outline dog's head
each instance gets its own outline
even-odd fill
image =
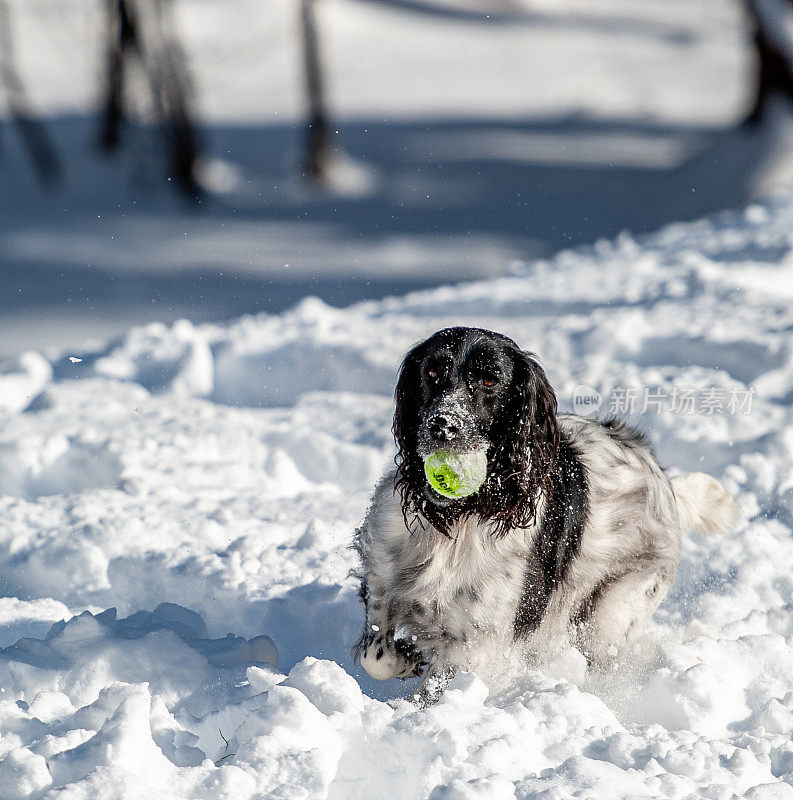
[[[535,520],[538,499],[548,486],[559,438],[556,416],[556,397],[540,365],[506,336],[481,329],[459,327],[444,329],[410,350],[403,363],[396,390],[396,410],[393,430],[398,448],[396,486],[400,493],[406,521],[412,516],[422,517],[448,536],[452,522],[474,513],[493,522],[496,533],[502,536],[513,529],[527,526]],[[454,501],[432,490],[424,474],[423,457],[440,448],[462,451],[485,449],[489,463],[486,481],[475,494]]]

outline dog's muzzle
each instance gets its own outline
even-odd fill
[[[468,452],[481,449],[487,446],[487,439],[480,431],[475,417],[468,406],[468,397],[462,397],[455,393],[440,398],[428,411],[419,433],[419,453],[423,458],[441,448],[462,452]]]

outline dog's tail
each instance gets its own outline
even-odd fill
[[[703,473],[687,473],[673,478],[671,482],[676,499],[681,528],[701,533],[730,533],[740,518],[740,510],[730,493],[714,478]]]

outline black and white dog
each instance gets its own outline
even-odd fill
[[[354,652],[372,678],[424,676],[418,697],[429,703],[457,670],[484,671],[512,646],[519,643],[535,653],[549,653],[571,639],[597,668],[612,663],[631,636],[656,609],[675,578],[683,530],[728,531],[738,514],[734,501],[715,479],[697,472],[668,480],[641,434],[621,422],[557,414],[556,396],[539,364],[506,336],[480,329],[452,328],[440,331],[407,353],[396,388],[394,433],[398,447],[396,466],[382,477],[354,544],[362,562],[360,594],[366,610],[364,628]],[[423,457],[441,447],[462,452],[487,448],[487,476],[477,493],[455,501],[436,493],[425,477]]]

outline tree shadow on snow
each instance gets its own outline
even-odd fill
[[[89,117],[60,117],[47,122],[68,171],[63,183],[47,189],[38,188],[17,140],[4,134],[0,188],[8,206],[0,217],[0,312],[7,326],[23,319],[29,330],[60,320],[58,335],[44,345],[62,345],[70,325],[94,327],[103,338],[136,322],[189,317],[195,321],[220,320],[257,311],[279,312],[312,294],[335,306],[431,286],[504,274],[511,264],[629,231],[639,235],[667,224],[742,206],[785,180],[784,166],[791,150],[791,125],[783,111],[754,131],[569,117],[557,120],[466,119],[350,122],[341,125],[335,144],[341,154],[328,187],[318,189],[298,177],[305,130],[295,125],[213,125],[201,131],[207,154],[224,154],[206,170],[206,180],[217,189],[193,207],[160,181],[161,167],[152,156],[159,142],[151,128],[129,126],[124,153],[107,161],[92,153],[96,121]]]

